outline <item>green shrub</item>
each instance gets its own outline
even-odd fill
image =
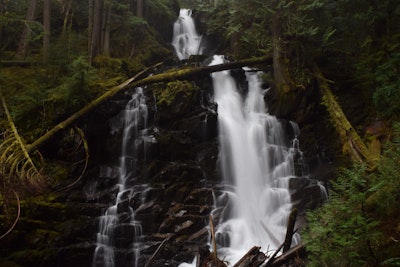
[[[367,197],[376,188],[370,188],[367,182],[364,166],[357,166],[352,169],[342,171],[334,183],[329,201],[320,208],[307,214],[308,223],[308,227],[306,231],[302,236],[307,249],[309,253],[310,266],[364,266],[366,262],[375,261],[374,254],[370,252],[370,244],[377,242],[379,238],[379,233],[375,231],[377,222],[366,213],[364,208]]]
[[[400,113],[400,82],[398,78],[400,74],[400,53],[396,53],[389,57],[386,61],[378,67],[375,73],[375,79],[378,86],[374,92],[373,99],[379,113],[384,116],[390,117]]]
[[[310,266],[375,266],[379,265],[390,266],[397,266],[389,263],[396,262],[400,255],[400,245],[398,241],[400,237],[400,208],[398,204],[400,200],[400,184],[398,180],[400,171],[400,123],[394,126],[394,137],[392,141],[385,145],[385,151],[376,172],[370,172],[362,165],[354,166],[350,169],[345,169],[340,172],[337,178],[332,184],[329,200],[323,206],[316,210],[308,212],[307,216],[308,224],[302,235],[303,241],[309,254]]]

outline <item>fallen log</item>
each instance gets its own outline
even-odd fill
[[[216,260],[217,258],[217,246],[216,241],[214,228],[213,219],[212,215],[209,216],[209,221],[211,233],[211,236],[213,248],[213,256]]]
[[[143,70],[124,82],[112,88],[106,92],[66,119],[55,126],[50,130],[40,137],[33,142],[33,143],[26,146],[27,151],[30,153],[36,150],[41,146],[48,140],[61,130],[66,128],[70,126],[76,120],[115,95],[119,92],[125,89],[134,81],[141,78],[144,75],[154,69],[160,66],[163,63],[158,63]]]
[[[290,249],[292,243],[292,239],[293,237],[295,224],[297,216],[297,210],[295,207],[291,212],[289,216],[287,227],[287,229],[284,243],[283,248],[283,253],[284,253]]]
[[[374,157],[353,127],[348,120],[342,109],[340,105],[333,94],[328,84],[327,79],[323,75],[318,66],[314,65],[313,69],[314,75],[318,83],[322,96],[322,103],[326,108],[328,112],[332,122],[336,130],[339,135],[343,148],[344,152],[350,154],[353,161],[361,163],[366,163],[370,169],[376,169],[376,164],[378,159]]]
[[[281,246],[277,248],[273,255],[271,256],[265,266],[266,267],[270,267],[272,263],[273,263],[276,258],[276,257],[282,248],[283,248],[284,244],[281,244]]]
[[[264,263],[267,258],[267,257],[264,253],[260,251],[260,247],[254,246],[232,267],[257,267]]]
[[[126,88],[142,86],[154,83],[188,79],[192,78],[195,76],[208,74],[214,72],[254,65],[262,63],[266,63],[270,64],[272,60],[270,55],[261,57],[245,59],[234,62],[230,62],[211,66],[193,67],[180,69],[176,69],[162,73],[142,78],[145,74],[161,65],[162,63],[156,64],[140,72],[131,78],[120,84],[112,88],[105,93],[88,104],[65,120],[61,122],[37,139],[31,144],[26,146],[29,153],[36,150],[61,130],[66,128],[79,118],[86,114],[118,93],[126,89]]]
[[[163,249],[170,238],[171,237],[168,237],[164,239],[160,244],[152,255],[150,259],[147,262],[144,267],[148,267],[152,266],[153,263],[158,255]]]
[[[297,258],[304,258],[305,256],[305,248],[302,244],[298,244],[284,253],[270,261],[264,266],[267,267],[280,267],[287,263],[291,260]]]

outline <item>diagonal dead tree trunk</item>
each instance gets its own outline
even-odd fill
[[[315,77],[317,80],[322,96],[323,105],[326,107],[329,114],[332,122],[336,130],[339,135],[342,145],[343,151],[351,156],[352,160],[356,162],[362,163],[366,163],[370,169],[375,169],[376,165],[378,159],[373,156],[361,138],[350,123],[332,92],[328,84],[327,79],[323,75],[318,66],[314,65],[313,70]]]
[[[204,75],[215,72],[247,66],[259,64],[271,64],[272,60],[270,56],[262,56],[264,57],[251,58],[212,66],[194,67],[190,67],[182,69],[178,69],[142,78],[148,72],[162,65],[162,63],[156,64],[140,72],[133,77],[118,85],[112,88],[96,99],[91,102],[81,109],[66,119],[55,126],[31,144],[27,146],[27,151],[32,152],[36,150],[57,133],[62,130],[70,126],[75,121],[115,95],[129,87],[136,87],[161,82],[168,82],[178,80],[190,79],[195,76]]]

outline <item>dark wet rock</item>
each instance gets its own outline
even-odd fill
[[[165,167],[153,178],[155,182],[165,182],[163,183],[172,182],[191,182],[198,183],[204,179],[205,179],[203,170],[194,162],[171,162]]]
[[[290,179],[289,183],[289,187],[292,192],[291,196],[293,204],[300,212],[304,212],[308,210],[314,209],[319,206],[325,201],[327,200],[327,194],[325,188],[320,181],[306,177],[301,177],[297,178]]]
[[[204,108],[198,111],[193,115],[183,119],[173,125],[173,128],[179,130],[188,131],[188,135],[192,138],[196,139],[198,141],[204,141],[212,139],[217,136],[217,115],[216,111],[208,108]]]
[[[210,206],[214,205],[214,192],[212,189],[208,188],[201,188],[191,191],[190,193],[186,199],[184,201],[185,204],[191,204],[200,203],[204,205],[208,205]]]
[[[92,255],[95,247],[95,244],[91,242],[83,242],[60,248],[57,253],[56,261],[56,265],[49,265],[52,266],[65,266],[84,267],[91,266],[92,262],[92,257],[88,258],[87,255]]]
[[[140,224],[136,222],[131,222],[133,223],[121,223],[115,226],[114,231],[114,243],[116,247],[122,248],[126,248],[131,246],[135,241],[140,241],[138,240],[142,233],[142,228]]]

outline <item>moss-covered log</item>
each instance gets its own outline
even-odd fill
[[[146,85],[159,82],[167,82],[177,80],[189,79],[195,76],[209,74],[209,73],[238,68],[263,63],[271,63],[272,61],[270,56],[253,58],[211,66],[191,67],[180,69],[175,69],[167,72],[146,77],[141,79],[145,73],[161,65],[161,63],[155,65],[142,71],[119,85],[115,86],[105,93],[85,106],[80,110],[73,114],[68,118],[55,126],[31,144],[27,146],[27,151],[32,152],[36,150],[48,140],[61,130],[67,128],[75,121],[112,97],[116,94],[130,87],[134,87]]]
[[[139,79],[149,71],[161,65],[161,62],[155,65],[145,69],[122,83],[116,86],[107,91],[103,94],[66,119],[55,126],[53,128],[37,139],[31,144],[27,145],[27,150],[29,153],[34,151],[38,149],[41,145],[52,137],[61,130],[68,127],[75,121],[82,116],[86,114],[93,109],[106,101],[112,97],[119,92],[125,89],[135,80]]]
[[[323,75],[319,68],[315,65],[313,69],[315,77],[317,80],[322,96],[322,104],[326,107],[329,114],[332,122],[335,128],[339,135],[342,145],[343,151],[351,156],[352,160],[356,162],[365,163],[367,164],[369,168],[374,169],[376,165],[377,158],[373,156],[354,128],[349,122],[340,105],[333,94],[328,84],[327,79]]]

